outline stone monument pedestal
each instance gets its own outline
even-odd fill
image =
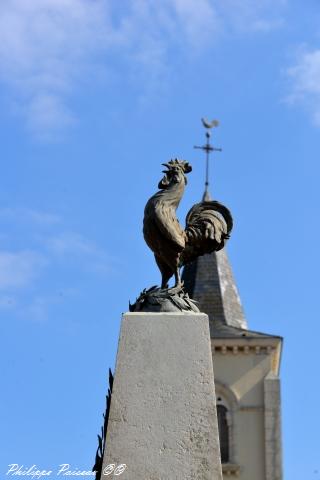
[[[121,480],[222,480],[213,371],[208,319],[207,315],[200,313],[139,313],[124,313],[122,320],[106,440],[106,449],[103,461],[103,470],[110,464],[126,464],[126,468],[120,476]]]

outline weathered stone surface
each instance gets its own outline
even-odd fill
[[[130,313],[123,315],[117,358],[107,435],[105,457],[103,463],[103,469],[110,463],[119,464],[125,463],[128,467],[121,475],[121,480],[222,480],[215,401],[214,383],[209,331],[207,315],[190,313]]]

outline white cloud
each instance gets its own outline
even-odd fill
[[[58,303],[58,299],[55,297],[36,295],[35,297],[31,298],[30,302],[19,306],[18,311],[19,315],[28,320],[34,322],[41,323],[47,320],[49,315],[50,307]]]
[[[16,208],[9,207],[7,208],[0,208],[0,219],[5,219],[10,220],[14,222],[24,222],[31,223],[38,226],[50,226],[58,224],[61,220],[59,216],[55,214],[47,212],[32,209],[24,207]]]
[[[283,15],[284,9],[287,3],[287,0],[225,0],[219,3],[217,8],[221,17],[223,18],[223,23],[227,25],[230,29],[242,32],[257,32],[266,33],[283,25],[284,21]]]
[[[213,40],[212,35],[216,36],[220,30],[220,20],[213,3],[208,0],[198,0],[195,4],[194,0],[173,0],[168,2],[168,5],[172,5],[176,17],[176,21],[173,30],[177,36],[183,31],[182,40],[184,43],[187,39],[188,45],[194,48],[201,46],[203,47]]]
[[[5,289],[20,288],[29,285],[40,272],[46,262],[43,256],[37,252],[29,251],[12,252],[6,251],[0,251],[0,289],[4,290]]]
[[[78,264],[79,258],[81,258],[81,267],[94,272],[103,274],[108,273],[114,269],[115,259],[108,256],[105,251],[100,248],[95,244],[77,233],[71,232],[62,232],[47,238],[46,242],[47,248],[50,256],[54,255],[55,256],[71,260],[76,259]]]
[[[308,50],[302,48],[299,53],[298,58],[294,66],[288,68],[286,72],[291,81],[291,92],[287,99],[288,103],[295,104],[299,104],[305,107],[312,115],[316,125],[320,127],[320,49]]]
[[[64,99],[71,91],[85,66],[90,63],[90,59],[100,47],[101,43],[105,45],[107,41],[108,22],[104,20],[107,12],[107,3],[99,0],[9,0],[0,3],[0,74],[3,80],[19,95],[20,111],[25,114],[29,126],[40,135],[47,132],[59,130],[74,121],[73,115],[65,105]]]
[[[39,225],[46,226],[55,225],[59,223],[60,223],[61,219],[57,214],[41,211],[30,209],[24,208],[22,211],[23,215],[25,215],[27,219],[29,219],[35,223]]]
[[[41,321],[47,318],[52,307],[66,301],[65,297],[69,297],[77,292],[77,286],[68,284],[70,280],[70,271],[76,277],[83,277],[88,278],[88,272],[92,275],[110,275],[115,269],[115,259],[108,256],[104,250],[82,235],[76,232],[66,231],[66,227],[61,217],[51,212],[39,211],[25,207],[17,208],[0,208],[0,219],[6,226],[7,235],[0,239],[2,246],[0,253],[0,311],[11,311],[30,320]],[[16,248],[22,241],[23,249]]]
[[[54,137],[53,131],[62,130],[66,127],[73,125],[76,121],[76,120],[73,114],[63,103],[60,97],[56,94],[45,93],[36,95],[32,98],[28,107],[27,124],[30,129],[35,135],[44,140],[49,140]]]
[[[49,0],[7,0],[0,3],[0,77],[10,89],[20,114],[25,116],[27,124],[34,134],[45,138],[64,129],[76,121],[75,114],[69,106],[69,101],[74,91],[81,88],[89,81],[95,81],[96,72],[102,69],[111,75],[112,55],[117,59],[116,64],[124,63],[130,79],[135,78],[137,72],[145,71],[148,77],[141,88],[148,88],[147,84],[162,76],[168,67],[173,68],[171,49],[176,48],[185,54],[214,45],[218,34],[225,29],[235,29],[268,31],[278,20],[278,13],[284,2],[271,0],[225,0],[219,3],[209,0],[164,0],[160,2],[148,0]]]
[[[67,232],[63,232],[59,234],[48,238],[47,243],[49,250],[55,254],[62,255],[96,255],[100,253],[100,250],[93,244],[79,234]]]
[[[273,30],[281,28],[284,24],[285,23],[283,18],[279,17],[277,18],[268,20],[264,19],[256,19],[252,24],[252,30],[258,32],[267,33]]]
[[[63,258],[63,262],[76,260],[78,264],[79,257],[81,257],[81,266],[91,266],[96,271],[104,272],[110,271],[111,265],[114,261],[108,257],[105,251],[80,233],[68,230],[61,217],[55,213],[43,211],[25,207],[9,207],[5,208],[0,208],[0,219],[6,226],[7,234],[0,236],[1,244],[7,246],[7,250],[3,255],[3,263],[6,258],[7,271],[3,271],[3,275],[6,276],[10,268],[10,261],[15,265],[21,264],[20,272],[24,266],[25,273],[27,273],[27,267],[32,265],[36,260],[47,259],[47,263],[53,264],[59,257]],[[27,244],[32,245],[31,249],[26,252],[16,253],[11,252],[12,239],[11,228],[13,228],[14,235],[19,239],[23,238],[23,245]],[[21,241],[15,241],[15,244],[21,244]],[[13,268],[12,271],[17,271],[17,268]]]

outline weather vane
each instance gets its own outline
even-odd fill
[[[209,182],[209,156],[211,152],[216,151],[222,151],[222,149],[213,147],[210,143],[210,139],[211,135],[210,130],[214,127],[218,127],[220,121],[216,120],[211,120],[213,121],[209,122],[204,118],[201,118],[202,123],[203,125],[206,129],[206,137],[207,141],[205,145],[201,146],[194,146],[194,148],[199,149],[200,149],[206,152],[206,171],[205,190],[203,198],[203,200],[210,200],[210,195],[208,190]]]

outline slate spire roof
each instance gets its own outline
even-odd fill
[[[227,332],[232,333],[233,327],[237,329],[243,330],[247,330],[247,322],[243,310],[226,251],[224,248],[223,250],[199,257],[191,264],[187,265],[184,269],[182,276],[185,288],[191,298],[197,301],[199,310],[208,314],[211,334],[216,337],[218,333]]]

